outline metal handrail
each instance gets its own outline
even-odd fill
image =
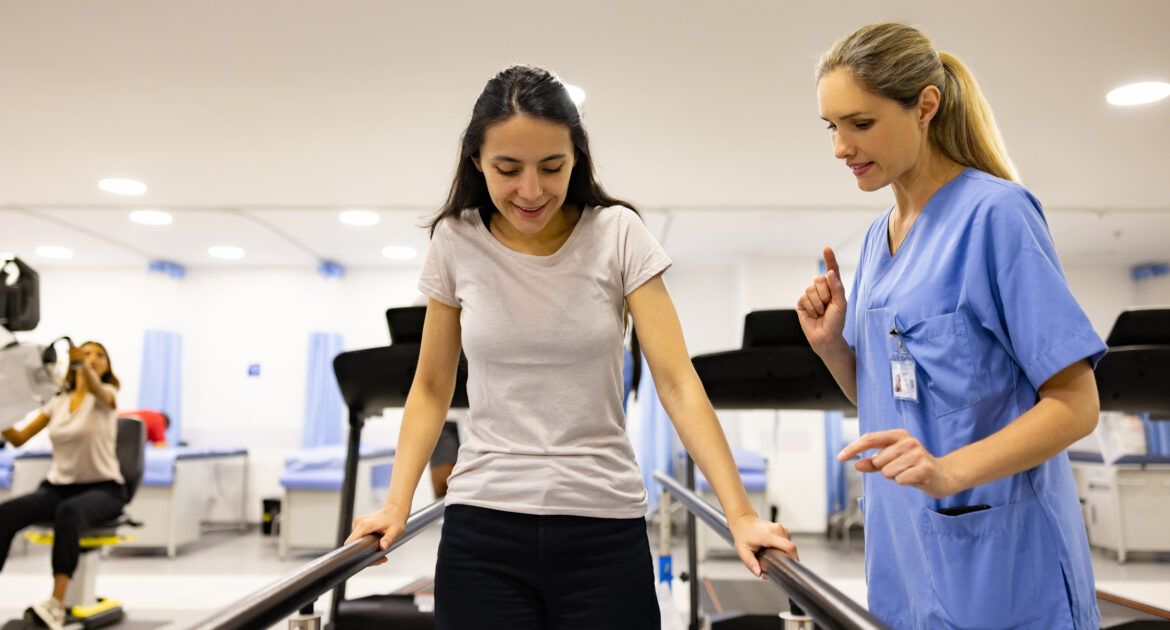
[[[379,547],[379,536],[372,534],[343,546],[301,567],[292,573],[250,594],[192,627],[199,630],[233,630],[246,627],[268,627],[291,615],[314,601],[322,594],[351,577],[413,538],[440,518],[444,514],[445,505],[443,500],[439,500],[411,515],[408,519],[404,533],[384,552]]]
[[[805,613],[813,618],[819,627],[831,630],[883,630],[888,627],[878,620],[862,607],[803,565],[776,549],[768,549],[760,556],[761,567],[767,574],[771,581],[801,607]],[[672,478],[658,471],[654,476],[666,491],[731,545],[733,540],[724,514]]]

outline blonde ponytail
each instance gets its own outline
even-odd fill
[[[940,88],[943,94],[940,110],[932,122],[929,133],[932,143],[946,155],[957,163],[975,168],[1007,180],[1019,182],[1014,166],[1008,156],[990,107],[973,75],[959,59],[950,53],[938,52],[944,71],[944,85]]]

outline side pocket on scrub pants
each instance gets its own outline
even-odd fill
[[[920,379],[919,392],[925,391],[933,405],[936,416],[941,416],[970,407],[981,400],[981,381],[973,355],[965,319],[961,313],[956,312],[927,318],[906,326],[903,337],[906,348],[916,363]]]
[[[947,516],[928,509],[922,509],[922,543],[928,565],[929,580],[941,609],[933,622],[957,627],[1018,628],[1051,614],[1063,602],[1067,607],[1059,561],[1048,538],[1037,533],[1033,523],[1025,522],[1030,518],[1036,519],[1040,514],[1027,514],[1026,504],[1012,504],[955,516]]]

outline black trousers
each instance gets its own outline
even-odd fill
[[[35,523],[50,522],[54,523],[54,539],[52,553],[53,575],[62,574],[72,577],[77,567],[80,553],[80,534],[92,525],[117,517],[125,505],[123,486],[113,481],[85,484],[55,485],[45,481],[32,493],[11,499],[0,504],[0,570],[7,559],[14,536],[22,529]]]
[[[659,630],[661,625],[645,519],[611,519],[570,516],[535,516],[453,504],[446,508],[435,578],[436,630],[598,630]]]

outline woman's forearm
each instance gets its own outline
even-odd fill
[[[6,441],[16,447],[22,446],[25,441],[20,433],[15,429],[12,428],[3,430],[0,434]]]
[[[956,492],[987,483],[1033,468],[1053,457],[1081,438],[1092,432],[1099,416],[1099,403],[1094,375],[1086,362],[1081,362],[1064,370],[1043,387],[1037,404],[1002,429],[983,439],[960,448],[941,458],[944,465],[954,477],[957,485]]]
[[[14,427],[4,430],[2,433],[5,439],[15,447],[21,446],[47,426],[49,417],[43,413],[39,413],[37,417],[20,429]]]
[[[693,380],[674,387],[659,387],[659,396],[685,447],[712,487],[729,521],[747,515],[755,515],[755,511],[748,498],[737,467],[717,416],[714,411],[697,376]]]
[[[415,385],[412,389],[407,400],[395,455],[389,490],[384,506],[405,518],[409,513],[415,491],[432,452],[438,440],[449,406],[452,392],[447,392],[446,396],[425,387]]]
[[[857,406],[857,376],[856,357],[854,352],[842,338],[839,342],[830,347],[818,349],[816,351],[834,378],[841,390],[853,404]]]

